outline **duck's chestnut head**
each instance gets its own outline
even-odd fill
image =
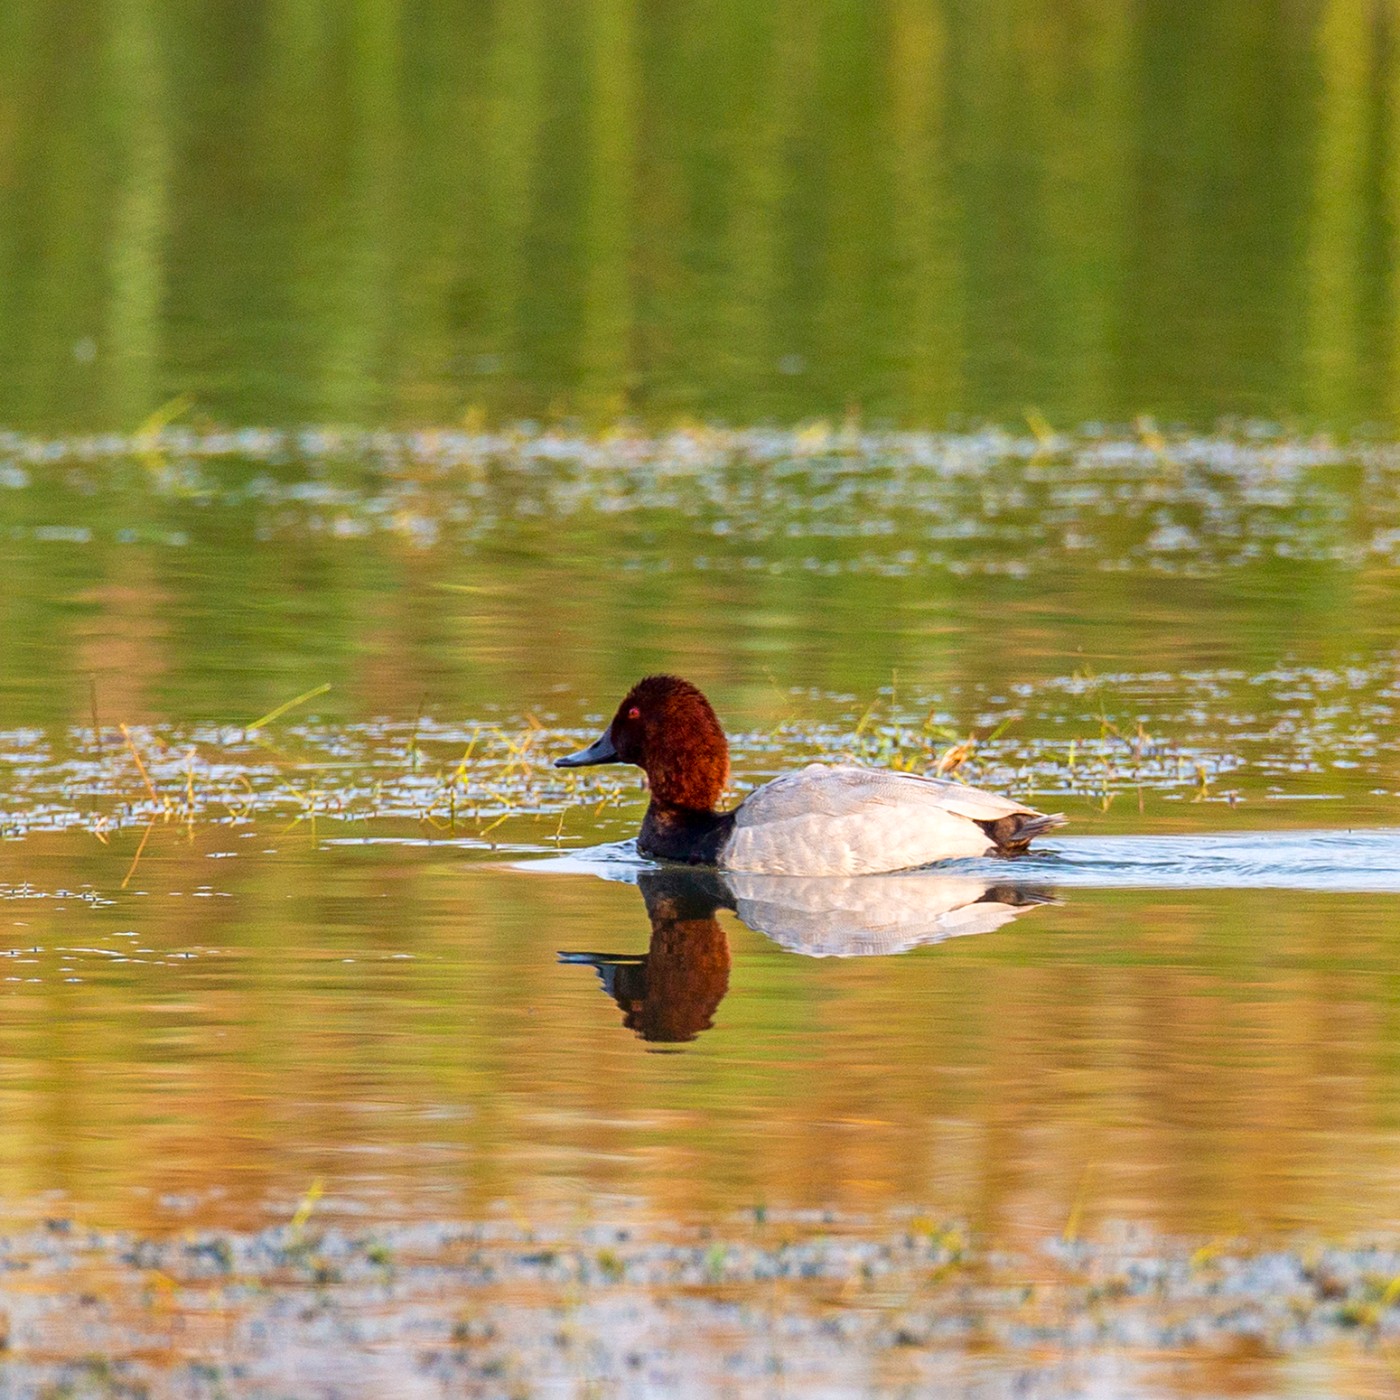
[[[558,767],[578,767],[622,761],[642,768],[647,774],[654,801],[667,806],[709,811],[717,805],[729,773],[727,742],[719,722],[707,699],[697,687],[676,676],[660,675],[644,678],[623,698],[607,731],[589,748],[555,761]]]

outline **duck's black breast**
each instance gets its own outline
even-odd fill
[[[722,813],[661,805],[653,801],[647,810],[638,839],[638,853],[650,858],[694,865],[713,866],[718,864],[720,855],[733,832],[735,817],[734,812]]]

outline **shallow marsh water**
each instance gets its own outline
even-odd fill
[[[0,6],[0,1192],[8,1217],[40,1224],[17,1245],[76,1330],[45,1353],[55,1310],[16,1302],[2,1391],[212,1394],[314,1379],[334,1351],[341,1389],[499,1394],[503,1385],[664,1395],[677,1356],[743,1354],[712,1386],[766,1387],[786,1364],[813,1394],[961,1386],[967,1394],[1384,1394],[1393,1381],[1394,1263],[1350,1255],[1340,1283],[1313,1265],[1317,1239],[1394,1237],[1400,1222],[1396,1020],[1400,511],[1396,13],[1384,4],[1290,3],[638,7],[629,0],[471,4],[57,5]],[[637,674],[665,666],[702,682],[733,734],[735,793],[813,757],[927,767],[965,743],[961,775],[1067,812],[1074,825],[1033,861],[948,872],[831,920],[802,890],[729,889],[722,899],[650,885],[625,850],[645,800],[632,773],[559,774],[548,759],[590,737]],[[1047,1250],[1134,1229],[1195,1285],[1223,1248],[1295,1250],[1297,1268],[1243,1270],[1260,1293],[1305,1289],[1321,1330],[1234,1320],[1089,1335],[1018,1313]],[[389,1285],[377,1244],[357,1255],[373,1281],[338,1317],[306,1241],[320,1226],[385,1231],[405,1254],[461,1223],[516,1233],[489,1319],[481,1278],[426,1271],[437,1313]],[[701,1304],[681,1279],[685,1336],[633,1253],[682,1236],[702,1260],[761,1224],[862,1242],[810,1318],[775,1273],[781,1238]],[[900,1289],[880,1284],[885,1237],[950,1238],[1017,1281],[998,1330],[902,1315],[944,1265],[918,1252]],[[185,1230],[272,1284],[216,1376],[163,1322],[246,1316],[242,1277],[216,1300],[181,1293]],[[586,1361],[517,1365],[485,1333],[549,1330],[583,1315]],[[122,1344],[175,1361],[136,1377],[69,1364]],[[85,1295],[128,1298],[127,1333],[83,1327]],[[1080,1322],[1121,1286],[1118,1266],[1064,1296]],[[581,1289],[588,1272],[641,1290],[635,1306]],[[556,1246],[589,1264],[561,1284],[545,1258]]]
[[[455,848],[312,847],[259,835],[219,862],[207,839],[154,838],[126,892],[109,885],[100,901],[61,892],[125,870],[130,853],[42,837],[6,848],[6,875],[22,864],[30,889],[9,892],[3,982],[7,1195],[20,1203],[58,1190],[94,1224],[196,1218],[246,1224],[289,1211],[314,1178],[327,1183],[327,1207],[436,1218],[512,1203],[528,1217],[628,1198],[682,1219],[749,1206],[826,1206],[854,1212],[912,1204],[999,1236],[1060,1229],[1073,1211],[1184,1232],[1369,1229],[1394,1220],[1399,1127],[1393,1097],[1391,896],[1260,890],[1061,890],[1062,903],[1028,907],[1007,927],[889,958],[803,958],[722,915],[730,961],[710,1017],[680,1028],[681,1053],[658,1054],[631,1032],[589,968],[558,962],[560,949],[643,955],[653,931],[637,889],[617,882],[465,865]]]
[[[351,1228],[477,1219],[547,1232],[624,1219],[639,1238],[811,1211],[823,1230],[879,1230],[912,1212],[1029,1259],[1050,1239],[1137,1227],[1164,1241],[1384,1238],[1400,1224],[1394,927],[1400,879],[1394,736],[1400,692],[1393,628],[1400,459],[1387,443],[1247,434],[876,434],[838,425],[783,432],[222,433],[170,428],[125,439],[9,438],[0,493],[12,648],[0,685],[0,930],[0,1188],[12,1217],[149,1233],[282,1227],[302,1209]],[[564,772],[549,761],[594,734],[635,674],[662,666],[704,681],[732,732],[735,793],[808,759],[840,757],[926,769],[963,744],[962,777],[1022,793],[1074,822],[1037,857],[901,878],[880,907],[749,883],[711,902],[653,884],[627,848],[646,798],[630,771]],[[1232,1370],[1245,1393],[1268,1394],[1281,1372]]]

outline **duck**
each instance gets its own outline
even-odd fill
[[[758,787],[731,811],[718,810],[729,776],[728,741],[712,706],[697,686],[677,676],[662,674],[643,677],[624,697],[607,729],[586,749],[555,759],[556,768],[576,768],[615,763],[637,765],[646,773],[650,798],[637,841],[637,853],[653,860],[757,874],[841,877],[895,872],[957,859],[1023,854],[1033,839],[1067,822],[1062,814],[1045,814],[1008,798],[943,778],[847,764],[814,763]]]

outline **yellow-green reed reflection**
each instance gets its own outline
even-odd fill
[[[259,0],[230,15],[91,0],[77,9],[102,43],[72,45],[72,10],[44,2],[5,15],[0,57],[0,243],[0,422],[57,429],[133,426],[180,393],[216,419],[240,422],[502,420],[561,411],[755,421],[845,412],[920,424],[1038,410],[1052,422],[1125,421],[1144,411],[1199,423],[1229,412],[1350,423],[1392,414],[1400,307],[1393,278],[1396,22],[1393,6],[1235,1],[1206,8],[1033,1],[1010,11],[941,0],[669,10],[598,0],[561,12],[524,0],[466,8],[376,0],[339,10],[312,0]]]
[[[0,440],[0,617],[8,647],[0,679],[0,728],[92,726],[94,690],[100,723],[244,723],[319,685],[332,687],[310,718],[466,721],[596,711],[644,672],[671,667],[716,688],[730,708],[767,727],[855,712],[900,685],[955,726],[987,732],[1018,707],[1017,686],[1151,674],[1161,705],[1118,701],[1112,719],[1180,735],[1168,677],[1227,671],[1242,690],[1279,669],[1364,671],[1383,686],[1400,549],[1400,452],[1390,443],[1244,434],[1166,437],[1145,428],[1127,435],[882,434],[820,426],[785,433],[697,428],[666,434],[453,433],[205,432],[173,426],[117,440],[10,438]],[[1236,720],[1212,705],[1200,712],[1218,731]]]
[[[109,421],[124,424],[138,423],[154,409],[160,389],[164,321],[165,263],[163,244],[168,235],[171,163],[168,97],[159,48],[159,23],[155,7],[147,0],[123,0],[112,6],[109,69],[113,86],[113,111],[125,148],[118,156],[121,166],[110,238],[110,308],[98,336],[113,367],[108,380]]]
[[[126,892],[116,889],[133,846],[44,837],[0,848],[0,879],[31,889],[2,903],[8,955],[0,964],[1,1190],[14,1202],[63,1191],[85,1219],[136,1222],[160,1214],[162,1195],[197,1196],[202,1216],[255,1218],[272,1202],[295,1202],[319,1176],[332,1199],[372,1201],[386,1213],[473,1214],[505,1200],[526,1214],[627,1196],[680,1220],[759,1205],[826,1205],[853,1212],[916,1203],[997,1237],[1127,1216],[1178,1233],[1305,1227],[1341,1231],[1393,1224],[1388,1164],[1397,1146],[1394,978],[1388,946],[1393,900],[1271,892],[1076,892],[999,929],[890,958],[814,959],[788,953],[721,913],[732,962],[703,1032],[672,1054],[648,1054],[585,969],[555,962],[560,947],[647,951],[652,925],[636,889],[585,878],[464,867],[456,856],[394,848],[322,848],[259,834],[216,861],[208,844],[165,837],[149,849]],[[59,896],[88,883],[111,904]]]

